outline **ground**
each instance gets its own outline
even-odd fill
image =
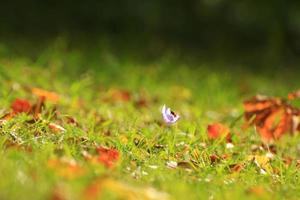
[[[285,136],[275,144],[276,153],[272,151],[271,146],[262,145],[261,139],[254,127],[244,129],[243,109],[242,104],[244,100],[258,93],[269,95],[284,96],[297,88],[298,77],[296,71],[258,69],[215,62],[203,63],[182,60],[168,54],[152,62],[136,62],[133,55],[128,59],[100,46],[91,50],[68,47],[65,41],[59,39],[33,55],[26,51],[26,46],[14,51],[5,45],[1,46],[0,71],[0,116],[12,112],[12,104],[17,99],[23,99],[35,105],[39,97],[32,88],[52,92],[53,98],[46,95],[45,107],[36,115],[24,112],[16,114],[3,122],[0,127],[0,176],[0,199],[166,199],[234,199],[300,199],[299,178],[299,169],[296,161],[299,156],[299,137]],[[233,146],[229,146],[224,138],[213,140],[209,139],[207,133],[207,125],[219,122],[229,127]],[[181,116],[175,124],[169,126],[164,123],[161,113],[161,107],[165,104]]]

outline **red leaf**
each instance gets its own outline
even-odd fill
[[[118,160],[120,156],[119,152],[115,149],[110,149],[103,147],[99,147],[98,146],[97,151],[99,155],[97,160],[108,168],[110,168],[114,167],[114,166]]]
[[[22,99],[17,99],[12,103],[11,107],[13,111],[13,113],[17,114],[18,113],[28,113],[30,112],[32,107],[29,101]]]
[[[216,123],[208,125],[207,129],[208,137],[211,139],[216,139],[224,137],[226,137],[227,140],[230,140],[230,131],[228,127],[220,123]]]

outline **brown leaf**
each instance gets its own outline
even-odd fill
[[[9,112],[10,113],[5,113],[0,119],[0,125],[5,123],[6,121],[10,119],[14,116],[13,113]]]
[[[293,134],[300,129],[300,124],[299,126],[300,118],[299,120],[300,114],[300,110],[290,105],[285,99],[271,97],[257,96],[244,102],[244,106],[245,114],[244,112],[245,119],[248,125],[255,125],[263,140],[267,141],[278,140],[283,135],[287,133],[291,133]]]
[[[148,107],[149,102],[146,100],[146,98],[141,97],[135,101],[135,106],[139,108],[142,107]]]
[[[291,157],[285,157],[284,156],[283,161],[286,166],[290,166],[292,164],[293,160]]]
[[[79,126],[79,124],[75,118],[70,116],[65,116],[66,123],[69,124],[70,124],[77,127]]]
[[[107,93],[107,95],[105,99],[104,100],[104,101],[109,102],[126,102],[131,100],[132,98],[132,96],[130,92],[126,90],[114,88],[110,89]]]
[[[209,156],[210,158],[211,164],[212,164],[220,160],[220,157],[214,154]]]
[[[244,169],[244,164],[233,164],[229,166],[231,172],[239,172]]]

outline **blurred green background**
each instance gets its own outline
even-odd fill
[[[187,0],[183,1],[165,0],[153,0],[149,1],[137,0],[93,0],[85,1],[63,0],[59,1],[55,0],[29,0],[25,1],[3,1],[0,6],[0,40],[2,45],[2,55],[5,53],[3,49],[7,48],[12,52],[16,52],[20,54],[28,53],[28,46],[33,48],[29,52],[33,56],[40,51],[49,39],[60,37],[67,38],[69,44],[77,47],[82,45],[89,49],[93,48],[97,45],[103,45],[110,46],[117,55],[131,55],[135,60],[151,61],[167,54],[174,55],[179,58],[186,59],[186,58],[203,62],[220,62],[247,66],[256,70],[261,67],[274,69],[291,68],[296,68],[299,62],[300,46],[300,2],[295,0],[245,0],[241,1],[233,0]],[[22,51],[22,44],[26,46],[26,50]]]

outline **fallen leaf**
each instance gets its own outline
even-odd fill
[[[284,157],[283,160],[284,163],[287,167],[291,165],[293,161],[294,160],[290,157]]]
[[[265,199],[265,198],[267,195],[268,194],[265,189],[261,186],[252,186],[254,187],[250,187],[247,191],[247,193],[252,194],[253,194],[258,197]]]
[[[281,98],[269,97],[258,95],[244,102],[244,108],[245,112],[244,114],[247,126],[250,125],[255,125],[263,140],[269,142],[269,141],[278,140],[283,135],[287,133],[295,134],[296,132],[300,130],[300,109],[294,107],[289,104],[286,99]]]
[[[10,119],[13,117],[13,113],[9,112],[10,113],[5,113],[0,119],[0,125],[5,123]]]
[[[210,158],[211,164],[212,164],[220,160],[220,157],[214,154],[209,156]]]
[[[108,191],[116,195],[117,199],[138,200],[142,199],[145,200],[165,200],[169,199],[169,195],[167,193],[159,191],[154,188],[150,187],[140,187],[132,186],[127,183],[125,183],[109,178],[98,178],[89,185],[87,187],[84,191],[83,195],[83,199],[88,200],[101,199],[102,191]]]
[[[220,123],[216,123],[208,125],[207,130],[208,135],[209,139],[215,139],[226,138],[227,141],[230,141],[230,131],[228,127]]]
[[[247,160],[255,163],[258,168],[260,169],[262,173],[266,173],[264,172],[271,174],[273,173],[273,169],[270,163],[270,158],[266,157],[268,156],[260,155],[251,155],[249,156],[248,156]]]
[[[244,169],[244,164],[231,164],[233,165],[229,165],[229,167],[231,172],[239,172]]]
[[[13,111],[14,114],[23,113],[29,113],[31,111],[32,107],[29,101],[24,99],[17,99],[12,103],[11,107]]]
[[[114,88],[113,88],[109,90],[108,90],[106,98],[104,100],[108,102],[126,102],[131,100],[132,96],[130,92],[126,90]]]
[[[49,123],[48,127],[52,130],[57,133],[62,133],[66,131],[66,129],[59,125],[54,123]]]
[[[42,97],[48,100],[49,101],[54,102],[52,103],[57,103],[59,100],[59,95],[57,93],[48,91],[43,89],[37,88],[31,88],[31,90],[32,94],[33,94],[39,97]]]
[[[294,92],[288,94],[288,98],[289,100],[293,100],[297,98],[300,98],[300,90],[298,90]]]
[[[79,126],[79,124],[76,119],[70,116],[66,116],[65,119],[66,119],[66,123],[70,124],[77,127]]]
[[[47,163],[47,166],[51,169],[52,169],[60,176],[70,179],[76,178],[84,175],[85,174],[85,170],[79,165],[78,164],[75,160],[71,159],[66,159],[62,158],[60,159],[49,159]]]
[[[119,160],[120,156],[119,152],[115,149],[111,149],[103,147],[97,147],[97,149],[96,149],[99,155],[98,157],[98,161],[108,168],[113,168],[118,160]]]
[[[139,108],[142,107],[148,107],[149,102],[145,99],[145,98],[141,97],[135,101],[135,106]]]

